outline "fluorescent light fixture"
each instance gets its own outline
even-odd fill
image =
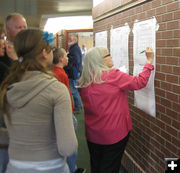
[[[44,30],[50,32],[54,34],[61,30],[66,29],[66,30],[69,29],[86,29],[93,28],[93,23],[92,16],[67,16],[69,17],[64,17],[48,18],[48,19],[45,25]]]
[[[99,4],[105,0],[93,0],[93,7],[97,6]]]

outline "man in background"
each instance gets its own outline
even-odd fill
[[[17,13],[14,13],[10,14],[6,17],[5,24],[7,40],[4,40],[0,42],[0,47],[5,51],[1,53],[0,58],[0,62],[2,62],[6,64],[7,66],[11,66],[13,60],[17,60],[18,59],[14,50],[13,43],[14,39],[17,34],[18,33],[22,30],[27,28],[27,24],[25,19],[21,14]]]
[[[68,76],[70,85],[70,89],[73,96],[75,111],[75,113],[79,113],[82,107],[82,105],[79,93],[77,87],[76,89],[77,83],[77,81],[80,76],[80,75],[82,68],[82,55],[81,50],[78,44],[78,39],[76,34],[71,34],[69,38],[69,43],[68,41],[69,48],[69,52],[67,56],[68,56],[69,60],[68,66],[65,67],[65,70]]]

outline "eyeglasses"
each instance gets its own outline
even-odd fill
[[[103,57],[104,58],[111,56],[112,55],[108,54]]]

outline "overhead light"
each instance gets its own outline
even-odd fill
[[[105,0],[93,0],[93,7],[94,7],[103,2]]]
[[[86,29],[93,28],[93,23],[92,16],[67,16],[69,17],[64,17],[48,18],[48,19],[45,25],[44,30],[50,32],[54,34],[61,30],[66,29],[66,30],[71,29]]]

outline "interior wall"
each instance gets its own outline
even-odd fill
[[[88,50],[93,47],[93,32],[84,32],[86,33],[82,33],[78,34],[78,44],[80,47],[81,49],[83,44],[86,46],[87,50]]]
[[[131,134],[123,159],[123,164],[128,171],[128,173],[140,172],[153,173],[163,173],[165,169],[165,158],[179,158],[180,154],[180,1],[176,0],[149,0],[127,9],[125,9],[109,16],[96,20],[96,17],[94,17],[94,33],[100,32],[106,30],[108,31],[108,47],[110,47],[110,38],[109,38],[111,26],[114,28],[122,26],[127,22],[132,30],[135,19],[141,20],[145,20],[155,16],[159,25],[159,29],[156,34],[156,68],[155,83],[156,105],[156,117],[153,117],[140,110],[134,106],[134,97],[133,92],[128,92],[128,99],[134,128]],[[130,74],[133,74],[133,35],[131,30],[129,41],[129,64]],[[99,12],[97,9],[105,7],[102,5],[93,10],[93,16],[98,16]],[[116,0],[112,0],[111,2],[116,4]],[[109,11],[106,9],[101,9],[101,13],[104,10]],[[110,6],[109,10],[113,10]]]

